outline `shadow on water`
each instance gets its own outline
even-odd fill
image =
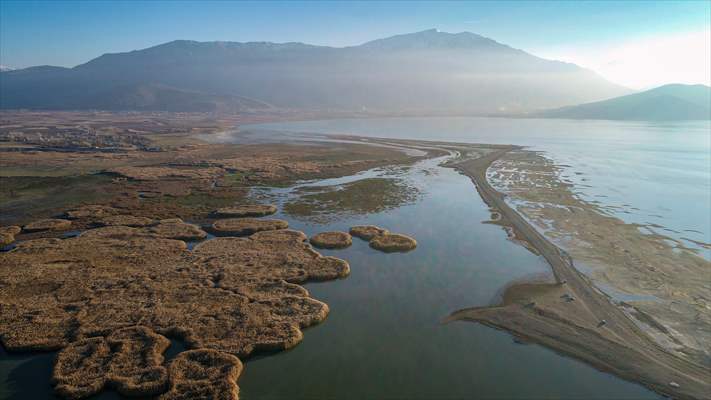
[[[7,400],[50,399],[59,399],[54,395],[50,381],[52,368],[56,353],[52,352],[39,354],[20,354],[8,353],[0,345],[0,399]]]
[[[26,353],[22,354],[7,353],[0,345],[0,399],[7,400],[52,399],[62,399],[54,394],[53,387],[51,383],[52,369],[57,352],[51,352],[39,354],[35,353]],[[171,338],[171,344],[164,354],[166,363],[170,362],[176,356],[187,349],[184,343],[178,339]],[[109,390],[91,397],[91,399],[111,400],[124,398],[117,393]]]

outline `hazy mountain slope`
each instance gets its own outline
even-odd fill
[[[606,81],[594,73],[571,64],[541,59],[524,52],[471,33],[451,34],[431,30],[368,42],[359,46],[336,48],[295,43],[278,44],[261,42],[248,43],[176,41],[137,51],[104,55],[74,68],[51,71],[20,70],[0,73],[0,108],[94,108],[112,101],[101,98],[122,87],[167,87],[177,90],[219,96],[236,96],[253,99],[279,107],[312,109],[444,112],[479,112],[483,113],[551,108],[567,104],[591,101],[628,93],[625,89]],[[131,102],[117,102],[131,108]]]
[[[711,88],[703,85],[693,85],[671,84],[646,91],[602,101],[557,109],[542,112],[540,116],[555,118],[588,119],[630,120],[706,120],[711,119]]]
[[[247,109],[260,109],[271,108],[268,104],[237,96],[223,95],[214,95],[177,89],[159,85],[129,85],[115,87],[106,92],[97,93],[94,100],[88,99],[97,109],[114,110],[168,111],[177,112],[235,112]]]

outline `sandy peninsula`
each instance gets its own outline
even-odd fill
[[[509,152],[520,149],[512,146],[478,158],[453,161],[452,166],[471,178],[483,199],[501,214],[502,222],[510,226],[550,263],[555,279],[554,283],[518,283],[506,288],[501,304],[460,310],[453,313],[447,320],[470,320],[506,330],[523,339],[544,345],[562,353],[582,360],[600,369],[643,384],[658,392],[675,398],[692,399],[707,398],[711,390],[711,384],[708,378],[711,371],[707,366],[689,357],[683,357],[663,347],[633,321],[620,306],[613,303],[610,298],[597,289],[590,279],[576,269],[570,256],[552,243],[507,204],[503,195],[491,187],[485,173],[492,163]]]

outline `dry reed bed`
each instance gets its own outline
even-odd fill
[[[312,249],[303,233],[286,229],[260,232],[248,237],[221,237],[201,242],[191,252],[183,240],[206,237],[199,227],[177,220],[164,220],[147,227],[109,226],[88,230],[76,237],[64,239],[42,238],[21,242],[12,250],[0,254],[0,339],[7,351],[37,351],[60,350],[53,378],[58,394],[68,398],[83,398],[109,387],[127,395],[154,395],[163,392],[166,399],[191,398],[198,395],[230,399],[237,398],[236,380],[242,368],[237,357],[247,357],[255,352],[287,349],[302,341],[302,329],[325,319],[329,311],[327,305],[312,298],[298,283],[314,280],[330,280],[347,276],[350,268],[345,261],[332,257],[324,257]],[[162,355],[169,342],[166,337],[181,339],[192,352],[181,353],[165,372]],[[113,211],[96,209],[75,211],[89,216],[104,218]]]
[[[385,229],[371,225],[364,225],[362,226],[355,226],[350,228],[350,233],[354,236],[358,237],[369,242],[370,247],[377,250],[385,252],[407,252],[413,250],[417,247],[417,241],[409,236],[402,234],[392,233]]]
[[[4,246],[10,244],[15,241],[15,236],[21,232],[21,228],[17,226],[7,226],[3,227],[0,227],[0,246]]]
[[[277,207],[273,205],[267,205],[256,204],[252,205],[242,205],[220,208],[214,211],[212,215],[222,218],[232,218],[255,217],[259,217],[271,215],[277,212]]]
[[[319,233],[311,237],[310,242],[313,246],[318,248],[333,249],[339,249],[348,247],[352,245],[352,238],[350,234],[343,232],[334,231],[332,232],[325,232]]]
[[[225,219],[220,219],[214,222],[212,226],[212,230],[216,235],[244,236],[253,234],[257,232],[285,229],[289,226],[287,221],[278,219],[235,218],[229,218]]]

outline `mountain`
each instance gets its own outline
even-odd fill
[[[1,65],[0,66],[0,72],[9,71],[13,70],[13,68],[7,66]]]
[[[552,118],[587,119],[628,120],[711,120],[711,87],[700,85],[669,84],[642,92],[602,101],[561,108],[542,112],[540,116]]]
[[[626,89],[606,81],[594,73],[572,64],[543,59],[476,34],[466,32],[454,34],[429,30],[372,41],[358,46],[337,48],[299,43],[240,42],[202,42],[178,40],[142,50],[104,55],[73,68],[37,67],[0,73],[0,108],[87,109],[105,107],[116,109],[157,109],[205,107],[205,99],[217,109],[237,110],[268,107],[349,111],[444,113],[482,113],[524,111],[598,100],[628,93]],[[199,101],[186,100],[191,94],[199,97]],[[119,99],[112,98],[117,92],[121,94]],[[150,91],[161,95],[147,95]]]
[[[168,111],[175,112],[213,112],[232,113],[247,109],[267,109],[272,107],[268,104],[239,96],[207,94],[198,92],[183,90],[154,84],[115,86],[106,91],[95,94],[93,100],[90,97],[88,102],[94,108],[106,110]]]

